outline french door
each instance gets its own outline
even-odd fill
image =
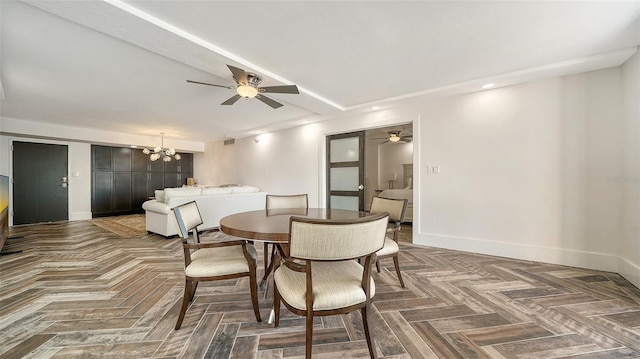
[[[326,201],[328,208],[358,210],[363,212],[364,208],[364,180],[365,176],[364,159],[364,149],[365,131],[359,131],[357,132],[347,133],[328,136],[326,141],[327,155],[326,189],[327,196]]]

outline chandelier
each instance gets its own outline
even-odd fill
[[[149,148],[144,148],[142,152],[147,155],[151,154],[149,158],[151,161],[155,161],[161,158],[166,162],[170,162],[174,157],[176,161],[181,159],[180,154],[177,154],[174,148],[165,148],[163,138],[165,133],[163,132],[159,134],[161,134],[161,147],[156,147],[152,150],[148,149]]]

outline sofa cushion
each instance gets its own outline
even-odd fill
[[[259,192],[259,188],[251,186],[239,186],[237,187],[230,187],[230,188],[234,194],[239,193],[252,193]]]
[[[159,202],[165,203],[165,194],[164,190],[156,190],[154,191],[155,199]]]
[[[211,187],[210,187],[202,189],[202,194],[203,196],[207,195],[226,194],[231,194],[232,192],[232,188]]]
[[[170,198],[181,197],[187,197],[200,196],[203,189],[196,187],[184,187],[182,188],[167,188],[164,190],[165,194],[165,203],[169,203],[168,202]]]

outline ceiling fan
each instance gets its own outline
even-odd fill
[[[265,93],[300,94],[296,85],[286,85],[278,86],[258,87],[262,81],[262,77],[258,75],[230,65],[226,65],[232,73],[233,77],[237,84],[234,86],[227,86],[188,80],[186,82],[197,84],[219,87],[236,90],[237,94],[220,104],[223,105],[232,105],[242,97],[247,98],[256,98],[274,109],[284,106],[282,104],[262,94]]]
[[[413,138],[411,134],[403,136],[401,135],[404,131],[388,131],[388,137],[386,137],[386,141],[382,142],[383,143],[391,142],[392,143],[407,143],[412,142]]]

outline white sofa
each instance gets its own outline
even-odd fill
[[[210,187],[206,188],[196,187],[169,188],[155,192],[156,198],[143,203],[142,207],[145,211],[146,219],[146,230],[150,233],[156,233],[168,237],[179,234],[177,224],[172,208],[179,205],[195,200],[201,213],[204,222],[198,229],[210,229],[219,227],[220,219],[231,214],[247,211],[264,209],[266,202],[266,192],[260,192],[258,188],[249,186],[231,186],[227,187]]]

